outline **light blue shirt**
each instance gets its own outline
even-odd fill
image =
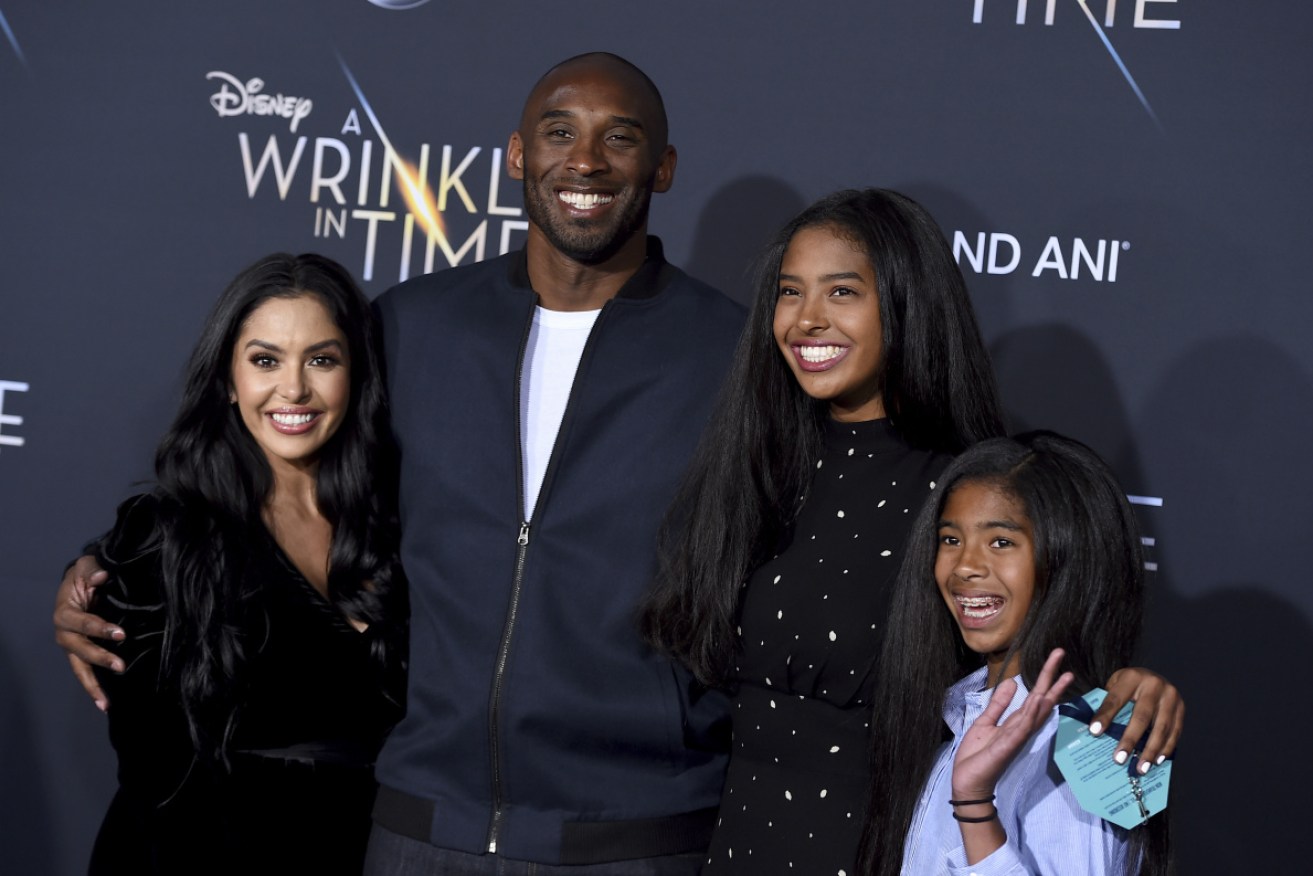
[[[1124,874],[1127,845],[1106,822],[1082,809],[1050,758],[1058,721],[1056,709],[1000,778],[996,788],[996,805],[1008,841],[976,865],[968,866],[959,828],[950,808],[952,763],[964,733],[986,708],[993,690],[985,688],[987,668],[982,668],[951,687],[945,698],[944,717],[955,738],[942,748],[917,807],[905,845],[903,873],[912,876],[947,874],[954,876],[1021,876],[1025,874],[1059,874],[1063,876]],[[1029,692],[1019,676],[1017,694],[1004,712],[1004,719],[1020,708]]]

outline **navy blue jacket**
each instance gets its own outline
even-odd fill
[[[641,644],[635,609],[654,572],[656,530],[715,402],[744,319],[741,307],[663,260],[659,241],[650,237],[648,261],[599,315],[585,347],[532,522],[523,521],[518,393],[520,367],[537,297],[529,285],[523,252],[412,279],[386,292],[377,302],[385,337],[394,429],[401,449],[402,560],[412,589],[408,713],[388,739],[376,769],[382,788],[375,818],[387,827],[446,848],[546,863],[586,863],[699,849],[722,787],[728,737],[727,705],[721,695],[700,693],[685,673]]]

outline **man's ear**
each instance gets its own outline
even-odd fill
[[[667,192],[673,183],[677,160],[677,153],[674,145],[666,145],[658,162],[654,176],[653,188],[654,192]]]
[[[523,145],[518,130],[510,135],[506,153],[506,170],[511,179],[523,180],[524,176],[523,169]]]

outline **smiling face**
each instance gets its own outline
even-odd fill
[[[831,226],[805,227],[793,236],[782,258],[773,327],[775,340],[803,391],[812,398],[828,401],[832,418],[846,422],[872,420],[885,417],[880,378],[883,344],[879,296],[874,268],[865,252]]]
[[[938,528],[938,549],[934,572],[941,595],[957,623],[967,647],[986,657],[991,684],[1016,673],[1017,666],[1002,666],[1003,660],[1025,622],[1034,594],[1033,526],[1018,501],[993,482],[968,481],[957,484],[947,498]]]
[[[526,104],[519,130],[511,136],[506,159],[510,177],[524,181],[524,205],[530,221],[531,240],[536,234],[553,249],[579,263],[593,265],[608,260],[628,244],[643,247],[651,192],[665,192],[672,182],[676,158],[674,149],[667,144],[665,116],[657,95],[639,73],[613,57],[591,54],[557,66],[537,85]]]
[[[334,435],[347,413],[350,394],[350,363],[347,339],[319,298],[308,293],[294,298],[270,298],[253,311],[242,325],[231,357],[231,400],[238,406],[243,422],[276,471],[285,463],[300,468],[313,467],[324,444]]]

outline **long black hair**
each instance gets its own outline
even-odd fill
[[[1057,646],[1067,650],[1063,668],[1074,673],[1073,693],[1084,693],[1130,661],[1139,637],[1145,588],[1142,551],[1133,511],[1109,467],[1083,443],[1048,432],[1035,432],[978,443],[953,460],[915,521],[898,581],[877,674],[871,733],[872,783],[864,834],[862,872],[883,876],[900,873],[905,838],[919,797],[944,738],[943,694],[952,683],[982,665],[982,657],[968,650],[937,588],[934,575],[940,518],[952,493],[967,482],[995,486],[1021,505],[1031,524],[1035,590],[1027,616],[1001,665],[1007,666],[1015,655],[1024,681],[1032,687],[1047,656]],[[1167,873],[1167,818],[1161,814],[1131,833],[1130,863],[1141,859],[1141,874]]]
[[[269,299],[311,296],[323,304],[347,339],[350,368],[350,398],[340,426],[319,452],[316,485],[317,507],[334,528],[329,554],[328,599],[348,616],[378,628],[370,640],[379,664],[398,664],[404,627],[403,586],[397,568],[393,454],[378,332],[369,303],[344,267],[322,256],[277,254],[260,259],[234,278],[215,305],[186,366],[182,405],[155,453],[157,519],[153,539],[159,550],[167,617],[162,649],[162,673],[176,684],[197,752],[221,757],[234,725],[238,671],[245,658],[238,620],[242,615],[247,544],[261,536],[262,510],[274,486],[270,465],[230,400],[233,351],[244,322]]]
[[[925,209],[907,197],[884,189],[838,191],[814,203],[785,226],[766,249],[755,271],[756,296],[720,401],[661,529],[658,577],[643,607],[641,622],[646,640],[688,666],[703,684],[726,685],[735,647],[734,626],[741,582],[782,543],[821,452],[827,407],[802,391],[775,343],[773,326],[781,263],[792,238],[802,229],[829,228],[866,253],[875,271],[883,336],[880,389],[887,417],[912,447],[954,453],[978,440],[1003,434],[1003,421],[994,377],[960,270],[940,229]]]

